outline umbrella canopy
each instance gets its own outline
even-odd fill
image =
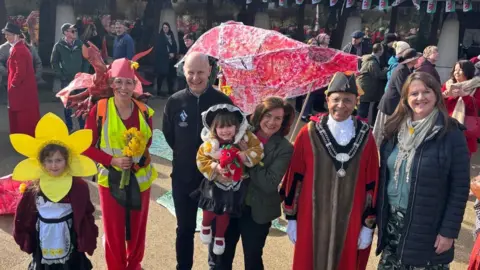
[[[306,94],[310,89],[315,90],[326,86],[336,72],[353,72],[357,70],[358,56],[347,54],[337,50],[312,46],[291,39],[275,31],[267,30],[244,25],[237,22],[228,22],[210,30],[200,37],[190,49],[187,55],[193,52],[200,52],[218,59],[226,82],[233,90],[230,96],[235,104],[241,108],[244,112],[251,113],[260,101],[268,96],[293,97]]]

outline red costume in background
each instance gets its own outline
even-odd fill
[[[293,270],[347,270],[366,269],[370,247],[363,250],[358,250],[358,241],[362,226],[374,228],[375,220],[374,203],[379,170],[377,147],[368,125],[359,119],[354,119],[355,135],[346,146],[339,146],[326,125],[328,116],[322,116],[302,128],[297,137],[294,144],[294,152],[280,192],[284,199],[284,210],[288,220],[297,220],[297,236],[295,246],[293,265]],[[328,148],[328,141],[330,141],[337,153],[346,153],[350,154],[350,160],[341,164]]]
[[[40,119],[38,92],[31,54],[29,50],[26,46],[23,41],[18,41],[11,49],[11,54],[7,61],[8,69],[8,82],[7,86],[8,92],[8,107],[10,130],[10,134],[19,133],[27,134],[34,137],[35,126]]]
[[[465,116],[477,116],[480,109],[480,88],[477,88],[473,96],[463,96],[462,98],[465,104]],[[471,155],[477,151],[477,136],[466,130],[464,133],[466,137],[468,148]],[[444,99],[445,103],[449,116],[451,116],[454,110],[458,100],[458,97],[448,97]],[[446,89],[446,84],[444,84],[441,90],[443,93]]]

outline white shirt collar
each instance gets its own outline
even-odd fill
[[[327,125],[329,129],[337,143],[343,146],[347,145],[355,136],[355,126],[352,117],[350,117],[347,119],[341,122],[335,121],[331,115],[329,115],[328,118]]]

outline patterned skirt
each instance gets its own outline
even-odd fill
[[[415,267],[401,264],[397,255],[397,250],[401,236],[401,232],[403,231],[405,214],[404,210],[396,209],[392,208],[390,211],[385,235],[384,236],[385,242],[386,240],[386,245],[382,253],[378,267],[378,270],[449,270],[449,265],[447,264],[438,265],[423,267]]]

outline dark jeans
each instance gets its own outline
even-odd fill
[[[360,102],[357,109],[357,115],[361,117],[361,118],[368,119],[368,121],[369,125],[374,126],[375,122],[378,112],[378,108],[379,102]]]
[[[212,253],[213,243],[209,246],[209,264],[211,270],[231,270],[235,254],[237,244],[241,236],[244,255],[244,270],[264,270],[262,255],[268,233],[271,226],[271,222],[264,224],[257,224],[252,218],[250,206],[245,206],[241,217],[237,218],[231,218],[225,236],[225,243],[226,245],[224,255],[218,256]]]
[[[69,132],[71,132],[73,128],[73,123],[72,118],[73,110],[69,108],[64,108],[64,112],[65,122]],[[82,118],[84,117],[78,117],[79,127],[81,129],[83,129],[85,125],[85,119]],[[62,89],[66,87],[71,82],[67,81],[61,81],[61,87]],[[70,95],[74,95],[79,94],[79,93],[84,90],[75,90],[71,92]],[[69,105],[71,104],[67,104],[67,106]]]
[[[174,183],[172,190],[175,209],[175,213],[177,218],[176,239],[176,248],[177,270],[191,270],[193,265],[194,243],[194,238],[196,226],[196,221],[198,205],[198,201],[190,197],[190,192],[194,190],[182,187],[181,183]]]

